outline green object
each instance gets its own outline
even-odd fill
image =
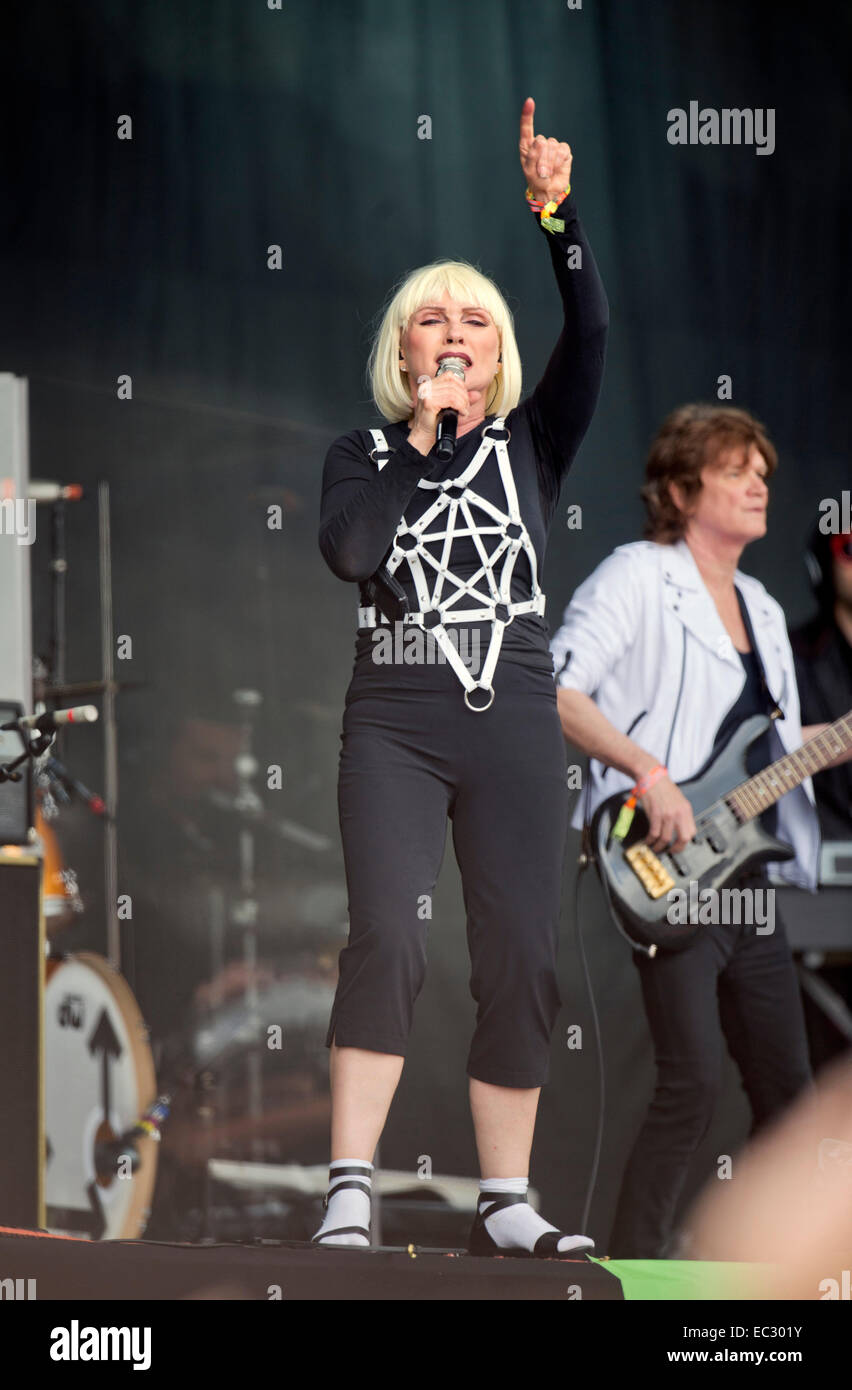
[[[541,225],[550,231],[557,232],[564,232],[565,226],[564,220],[551,217],[541,218]]]
[[[635,812],[635,807],[631,807],[626,801],[622,806],[611,833],[611,838],[621,840],[623,840],[629,831]]]
[[[625,1300],[734,1300],[765,1299],[768,1282],[766,1274],[774,1266],[730,1262],[675,1260],[601,1260],[589,1255],[589,1259],[620,1280]]]

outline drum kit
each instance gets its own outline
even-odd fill
[[[103,803],[54,756],[35,760],[34,846],[42,859],[42,904],[48,953],[45,963],[44,1032],[46,1165],[45,1176],[46,1229],[54,1233],[101,1239],[136,1239],[145,1232],[151,1215],[163,1123],[169,1115],[169,1160],[197,1174],[199,1222],[192,1232],[186,1224],[172,1234],[215,1237],[209,1210],[208,1162],[217,1159],[263,1162],[282,1155],[281,1137],[297,1149],[328,1134],[327,1056],[321,1044],[334,996],[336,951],[345,933],[345,892],[307,869],[292,873],[271,899],[254,882],[254,837],[260,827],[277,841],[288,840],[299,852],[325,852],[330,841],[305,828],[267,816],[244,784],[255,772],[254,760],[242,753],[236,762],[243,784],[234,798],[220,792],[214,800],[217,812],[237,821],[239,882],[211,889],[208,978],[195,990],[196,1008],[178,1033],[161,1041],[159,1085],[149,1029],[127,980],[106,958],[90,950],[62,950],[65,934],[86,918],[77,874],[63,859],[60,824],[65,806],[75,800],[100,817]],[[274,914],[293,923],[301,943],[276,969],[264,964],[258,949],[260,924]],[[283,1023],[286,1066],[268,1042]],[[225,947],[230,927],[236,927],[242,948],[237,957]]]
[[[298,870],[278,896],[276,915],[313,928],[314,947],[285,958],[283,971],[265,969],[257,951],[262,912],[255,877],[255,839],[259,832],[290,843],[302,857],[326,853],[329,839],[293,822],[270,817],[250,785],[258,767],[247,749],[261,696],[252,690],[233,693],[247,737],[235,762],[238,795],[209,795],[237,847],[236,883],[215,862],[221,846],[211,845],[208,980],[196,993],[198,1008],[178,1036],[160,1041],[159,1079],[149,1027],[120,965],[121,939],[115,922],[117,773],[113,703],[118,692],[140,682],[117,682],[108,661],[98,681],[70,683],[65,680],[64,586],[66,570],[63,528],[53,528],[53,633],[49,658],[34,661],[33,698],[43,723],[30,716],[18,725],[26,755],[0,767],[0,780],[20,780],[17,763],[30,761],[35,791],[30,845],[42,859],[41,902],[46,942],[44,1001],[44,1199],[48,1232],[92,1239],[137,1239],[147,1230],[157,1181],[161,1132],[170,1114],[168,1153],[205,1175],[211,1158],[269,1158],[271,1136],[326,1139],[329,1108],[324,1050],[321,1045],[334,991],[336,952],[345,934],[345,895],[306,871],[300,891]],[[78,876],[63,856],[63,815],[71,803],[84,806],[103,826],[106,868],[107,957],[86,949],[62,950],[71,928],[88,927]],[[53,743],[64,705],[101,695],[105,725],[104,796],[91,792],[56,756]],[[287,1037],[287,1064],[270,1072],[268,1035],[283,1023]],[[102,528],[102,590],[110,588],[108,526]],[[200,1233],[212,1236],[208,1212]],[[240,949],[236,960],[232,949],[234,933]]]
[[[64,861],[56,824],[62,806],[79,796],[96,816],[104,814],[104,802],[76,779],[51,752],[57,729],[67,722],[93,722],[98,713],[92,705],[62,710],[45,708],[63,697],[97,694],[100,681],[74,687],[47,686],[37,665],[34,684],[37,714],[15,720],[24,752],[0,767],[1,781],[21,781],[21,765],[30,762],[35,770],[35,805],[28,847],[41,859],[40,906],[47,949],[44,965],[43,1044],[46,1227],[51,1233],[101,1238],[136,1238],[145,1230],[157,1169],[157,1141],[169,1107],[168,1097],[157,1096],[155,1070],[146,1025],[128,984],[103,956],[87,951],[64,953],[57,948],[62,934],[85,910],[76,874]]]

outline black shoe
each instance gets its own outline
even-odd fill
[[[365,1237],[369,1246],[371,1233],[369,1227],[357,1225],[352,1225],[347,1227],[335,1228],[329,1231],[319,1232],[312,1237],[311,1243],[323,1247],[328,1246],[339,1249],[365,1249],[367,1246],[336,1245],[332,1243],[332,1237],[348,1234],[359,1234]],[[352,1178],[335,1185],[333,1192],[348,1188],[360,1190],[369,1197],[371,1193],[370,1186],[362,1180]],[[323,1199],[323,1211],[327,1210],[329,1202],[329,1195],[328,1191]]]
[[[477,1205],[477,1211],[469,1238],[468,1253],[477,1256],[505,1256],[523,1258],[551,1258],[567,1260],[587,1260],[587,1251],[594,1248],[594,1241],[584,1236],[567,1236],[576,1243],[573,1248],[561,1251],[557,1249],[559,1241],[566,1237],[567,1233],[556,1231],[545,1232],[538,1238],[532,1251],[522,1247],[500,1248],[485,1227],[485,1219],[499,1210],[519,1202],[527,1203],[527,1196],[515,1193],[496,1195],[481,1193]],[[487,1204],[489,1209],[483,1214],[482,1207]]]

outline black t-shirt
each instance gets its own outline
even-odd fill
[[[521,515],[535,553],[539,586],[548,534],[563,481],[593,416],[603,372],[608,312],[604,287],[570,195],[555,214],[565,222],[564,233],[539,232],[547,241],[563,306],[563,328],[543,375],[533,392],[505,417],[510,434],[508,452]],[[336,439],[327,452],[323,476],[319,547],[337,577],[361,584],[379,568],[390,550],[401,518],[411,525],[435,499],[434,490],[418,488],[418,479],[445,480],[462,474],[481,444],[483,428],[496,418],[491,414],[480,426],[459,438],[453,459],[441,464],[433,451],[425,457],[408,443],[409,428],[405,421],[381,425],[389,448],[393,452],[380,472],[368,453],[375,446],[368,430],[354,430]],[[512,661],[554,673],[545,618],[522,613],[504,629],[499,661]],[[355,679],[378,685],[430,685],[430,667],[375,663],[373,630],[360,629],[355,643]],[[470,485],[480,495],[505,511],[505,498],[495,447]],[[450,561],[452,572],[465,580],[482,567],[482,557],[472,538],[455,538]],[[491,622],[451,624],[459,644],[477,642],[484,662],[491,633]],[[513,568],[511,599],[519,602],[533,595],[529,559],[521,552]],[[394,575],[405,589],[411,611],[420,611],[408,566],[403,562]],[[493,524],[479,508],[473,513],[476,526]],[[459,601],[459,607],[482,607],[473,599]]]
[[[748,653],[737,652],[744,669],[745,683],[737,700],[725,716],[717,731],[713,748],[713,755],[728,741],[735,729],[751,716],[758,714],[768,715],[774,707],[774,702],[765,685],[760,662],[756,653],[754,638],[744,601],[738,588],[737,597],[752,647]],[[769,729],[748,748],[746,766],[749,776],[756,774],[773,761]],[[760,815],[761,823],[768,833],[775,834],[777,830],[777,805],[773,804]]]

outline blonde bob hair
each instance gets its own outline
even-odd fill
[[[414,412],[407,372],[403,371],[399,359],[402,333],[418,308],[447,292],[456,300],[487,310],[497,328],[502,359],[485,401],[485,414],[505,415],[518,404],[521,395],[522,367],[514,333],[512,314],[498,286],[467,261],[439,260],[410,272],[392,291],[373,341],[368,361],[367,377],[373,400],[382,416],[390,422],[406,421]]]

